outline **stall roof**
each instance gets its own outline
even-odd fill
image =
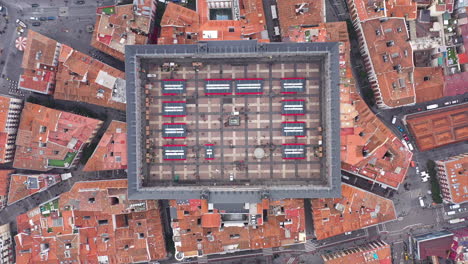
[[[205,147],[205,159],[208,160],[214,160],[215,158],[214,144],[206,144]]]
[[[240,79],[236,79],[235,81],[236,89],[236,94],[242,95],[251,94],[262,94],[263,92],[263,84],[264,80],[261,78],[244,78]]]
[[[287,144],[283,144],[283,151],[282,156],[283,154],[283,159],[304,159],[306,158],[305,151],[306,153],[306,148],[305,144],[295,143],[285,143]]]
[[[184,101],[163,101],[162,107],[163,109],[163,116],[168,117],[173,117],[186,116],[186,102]]]
[[[282,132],[283,136],[287,136],[304,137],[305,135],[305,122],[301,121],[296,121],[298,122],[282,122]]]
[[[295,78],[282,78],[281,81],[281,85],[282,89],[281,93],[285,94],[292,93],[304,92],[305,88],[305,78],[299,78],[293,77]]]
[[[163,148],[163,159],[166,160],[184,160],[186,159],[187,147],[186,145],[164,145]]]
[[[163,138],[185,138],[186,136],[186,123],[163,123],[163,133],[162,131]]]
[[[178,95],[182,94],[186,92],[186,80],[184,79],[163,79],[162,82],[162,89],[163,95]]]
[[[221,95],[232,94],[232,79],[205,79],[205,95]]]
[[[290,100],[282,100],[282,115],[304,115],[305,113],[305,101],[301,99],[292,99]]]

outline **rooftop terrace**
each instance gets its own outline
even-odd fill
[[[258,44],[254,41],[237,42],[211,42],[191,45],[129,47],[127,51],[127,98],[131,101],[127,110],[127,120],[129,124],[129,153],[137,153],[129,156],[130,196],[137,197],[192,199],[207,195],[208,200],[229,201],[234,198],[252,202],[259,201],[262,194],[273,199],[316,197],[335,197],[339,195],[339,143],[338,76],[331,73],[338,73],[337,43],[299,44]],[[305,129],[301,125],[291,128],[288,122],[305,123]],[[293,129],[305,134],[288,134]],[[143,69],[136,75],[136,67]]]

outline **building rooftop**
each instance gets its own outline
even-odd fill
[[[325,22],[325,1],[321,0],[284,0],[277,2],[278,18],[280,23],[281,35],[284,36],[288,36],[289,28],[295,26],[312,26],[321,23]]]
[[[125,86],[124,73],[85,54],[72,49],[68,46],[62,45],[59,61],[59,65],[56,79],[56,86],[54,94],[55,99],[74,101],[79,101],[113,108],[124,111],[126,102],[125,93]]]
[[[91,42],[92,46],[120,60],[124,61],[125,45],[140,45],[147,44],[150,33],[151,34],[153,19],[156,8],[155,0],[134,0],[132,4],[98,7],[97,12],[95,28]]]
[[[340,178],[339,159],[338,111],[334,108],[338,105],[338,76],[330,73],[326,79],[322,77],[329,72],[338,73],[337,43],[319,43],[259,44],[255,41],[225,42],[209,42],[196,45],[181,45],[141,47],[129,47],[127,51],[127,64],[139,57],[139,67],[145,69],[150,79],[140,79],[127,69],[127,97],[132,104],[127,104],[127,121],[133,124],[129,129],[129,153],[139,153],[129,157],[130,196],[175,199],[196,199],[207,190],[210,202],[229,201],[240,198],[240,202],[259,202],[263,193],[272,199],[337,196]],[[186,80],[186,93],[175,98],[161,89],[159,83],[169,79]],[[283,95],[281,78],[306,78],[304,92]],[[282,122],[306,121],[305,137],[284,136],[282,132]],[[187,134],[180,138],[164,138],[164,123],[186,123]],[[283,144],[302,144],[300,159],[284,159]],[[283,115],[283,103],[301,100],[299,113]],[[213,144],[214,159],[205,160],[205,144]],[[321,66],[325,58],[320,54],[331,54],[330,68]],[[223,94],[205,93],[208,88],[221,88]],[[145,131],[143,136],[137,136],[139,131]],[[141,106],[144,112],[134,110]],[[224,81],[214,84],[214,79]],[[226,187],[237,192],[226,191]],[[291,108],[297,107],[292,104],[287,105]]]
[[[40,93],[47,94],[52,92],[55,81],[55,73],[58,62],[57,54],[61,44],[54,40],[32,30],[28,30],[27,41],[26,46],[24,50],[22,63],[21,67],[24,69],[23,73],[20,77],[19,84],[20,88]]]
[[[176,259],[180,260],[184,258],[220,253],[277,247],[306,242],[304,207],[304,199],[287,199],[280,201],[271,201],[265,199],[259,203],[221,204],[212,204],[205,200],[193,199],[195,200],[170,200],[170,207],[176,252]]]
[[[443,68],[437,67],[416,67],[414,73],[414,79],[416,98],[416,103],[426,102],[438,99],[444,97],[444,77]]]
[[[449,231],[443,230],[444,231],[433,232],[428,234],[420,235],[413,237],[415,244],[416,258],[420,260],[424,260],[430,257],[435,256],[443,258],[447,258],[447,256],[451,246],[451,242],[453,241],[453,233]]]
[[[37,263],[44,260],[50,263],[57,263],[66,259],[72,262],[83,263],[97,263],[98,261],[108,263],[128,263],[143,262],[165,258],[166,254],[163,230],[159,206],[157,201],[132,201],[127,199],[127,180],[108,180],[104,181],[91,181],[75,183],[69,192],[64,193],[54,200],[47,202],[32,210],[17,217],[18,233],[15,237],[16,247],[16,259],[18,263]]]
[[[8,195],[8,203],[9,205],[14,203],[29,196],[34,194],[45,190],[51,186],[61,181],[61,176],[58,174],[33,174],[29,175],[23,174],[12,174],[10,180],[9,190]]]
[[[255,39],[264,42],[269,42],[266,26],[262,0],[244,0],[240,6],[230,2],[221,2],[202,0],[197,0],[196,11],[178,5],[171,2],[167,5],[161,21],[161,32],[158,40],[158,44],[194,44],[199,41],[214,40],[232,40]]]
[[[429,111],[421,113],[406,115],[406,122],[410,131],[416,140],[416,144],[420,151],[424,151],[450,144],[464,141],[468,139],[468,103],[458,105]]]
[[[465,83],[468,83],[468,72],[462,72],[456,74],[450,75],[446,75],[445,78],[445,84],[444,95],[447,96],[453,96],[467,93],[468,92],[468,88]]]
[[[414,68],[413,59],[413,52],[410,44],[408,40],[409,38],[405,20],[401,18],[390,18],[383,20],[375,19],[366,21],[361,24],[363,36],[374,71],[378,82],[380,94],[376,94],[376,97],[381,99],[386,106],[390,107],[396,107],[415,103],[415,91],[411,76],[413,75]]]
[[[391,1],[373,0],[369,1],[363,0],[355,0],[351,3],[356,10],[357,19],[362,22],[364,21],[381,18],[388,17],[394,17],[405,18],[409,20],[413,20],[417,18],[417,3],[412,0],[389,0]]]
[[[363,245],[322,255],[322,259],[324,260],[324,264],[333,264],[354,263],[359,264],[363,263],[370,264],[392,264],[392,259],[391,246],[386,243],[382,241],[373,241]]]
[[[102,137],[94,152],[87,162],[82,171],[91,171],[112,170],[127,169],[127,128],[126,123],[113,120]]]
[[[53,168],[69,168],[72,164],[84,145],[90,142],[101,125],[102,121],[62,111],[49,108],[39,105],[30,103],[26,103],[23,109],[16,142],[16,152],[13,167],[17,168],[42,171],[47,171]]]
[[[449,256],[448,259],[450,259],[460,263],[467,262],[468,260],[468,228],[464,228],[462,229],[454,230],[452,231],[454,235],[450,250]]]
[[[448,190],[451,197],[450,197],[453,202],[458,204],[461,203],[468,202],[468,153],[467,153],[456,156],[450,157],[444,160],[437,161],[437,164],[443,164],[447,181],[443,181],[448,185]],[[445,183],[441,188],[446,188]]]
[[[395,208],[392,200],[387,199],[359,188],[342,183],[342,198],[326,199],[320,198],[311,200],[311,205],[315,236],[319,240],[367,227],[394,220],[397,218]]]
[[[350,60],[350,48],[346,22],[333,22],[331,23],[323,23],[315,27],[290,27],[289,41],[308,42],[341,42],[340,51],[340,73],[341,79],[340,88],[341,150],[342,168],[377,182],[396,189],[403,182],[413,154],[403,144],[371,110],[357,92],[354,82]]]

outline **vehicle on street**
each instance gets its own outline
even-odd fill
[[[34,22],[33,21],[32,26],[40,26],[41,24],[41,22]]]
[[[403,134],[403,138],[407,141],[409,141],[409,138],[407,134]]]
[[[39,7],[39,4],[31,4],[32,7],[35,8]]]
[[[463,222],[466,220],[463,218],[454,218],[456,219],[451,219],[448,221],[450,224],[454,224]]]
[[[54,16],[51,16],[47,17],[47,20],[56,20],[56,17]]]
[[[411,143],[408,143],[408,147],[411,152],[412,150],[413,152],[414,148]]]
[[[404,130],[401,126],[397,126],[397,127],[400,132],[404,132]]]
[[[454,100],[450,103],[455,104],[459,102],[459,100]]]
[[[394,124],[396,123],[396,118],[395,114],[392,118],[391,123]]]
[[[432,104],[425,107],[427,108],[425,109],[429,110],[438,108],[440,106],[437,104]]]
[[[416,173],[419,174],[420,172],[419,167],[416,167]]]
[[[3,10],[3,6],[0,6],[0,12],[4,11]]]
[[[423,197],[419,196],[418,198],[419,200],[420,206],[424,208],[425,207],[425,203],[424,202]]]
[[[464,98],[465,103],[467,100],[468,102],[468,97],[466,98]]]
[[[452,204],[454,205],[450,205],[449,208],[452,209],[456,209],[460,208],[460,205],[458,204]]]
[[[85,4],[85,1],[79,0],[81,1],[76,1],[76,4],[83,5],[81,4]]]
[[[351,232],[345,232],[345,235],[351,235],[353,233]]]
[[[37,17],[30,17],[30,20],[39,20],[39,18]]]
[[[446,105],[446,106],[451,104],[451,102],[449,101],[445,102],[444,101],[444,105]]]
[[[448,216],[456,214],[456,211],[450,211],[446,212],[446,215]]]
[[[468,208],[459,208],[458,211],[459,213],[464,212],[468,210]]]
[[[20,26],[24,28],[27,28],[27,26],[24,22],[19,19],[16,19],[16,23]]]
[[[410,167],[415,167],[416,165],[415,161],[411,161],[410,165],[412,166]]]
[[[47,17],[40,17],[39,20],[42,21],[47,21]]]

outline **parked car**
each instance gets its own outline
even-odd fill
[[[397,119],[395,115],[392,117],[391,123],[394,124],[396,123],[396,119]]]
[[[39,26],[42,24],[39,22],[34,22],[33,21],[32,26]]]
[[[404,134],[403,137],[406,141],[409,141],[409,138],[407,134]]]
[[[419,167],[416,167],[416,173],[419,174],[420,172]]]
[[[459,102],[459,100],[454,100],[450,103],[455,104]]]
[[[39,4],[31,4],[32,7],[35,8],[39,7]]]
[[[47,17],[40,17],[39,20],[42,21],[47,21]]]
[[[345,235],[351,235],[353,233],[351,232],[345,232]]]
[[[23,28],[27,28],[27,26],[24,22],[19,19],[16,19],[16,23]]]
[[[413,145],[410,143],[408,143],[408,147],[410,151],[413,151],[414,149]]]
[[[46,18],[49,20],[54,20],[57,18],[54,16],[50,16]]]
[[[420,205],[420,206],[424,208],[425,207],[425,203],[424,202],[423,197],[419,196],[421,197],[418,197]]]
[[[39,18],[37,17],[30,17],[30,20],[39,20]]]
[[[452,204],[454,205],[450,205],[449,208],[452,209],[456,209],[460,208],[460,205],[458,204]]]
[[[453,215],[456,214],[456,211],[449,211],[445,213],[447,216]]]
[[[459,208],[458,211],[458,212],[462,213],[460,212],[464,212],[468,210],[468,208]]]
[[[0,6],[0,12],[2,12],[4,7],[2,6]]]
[[[451,104],[451,102],[449,101],[445,102],[444,101],[444,105],[446,105],[446,106]]]
[[[404,130],[401,126],[397,126],[397,127],[400,132],[404,132]]]
[[[85,4],[85,1],[79,0],[81,1],[76,1],[76,4],[82,5]]]

